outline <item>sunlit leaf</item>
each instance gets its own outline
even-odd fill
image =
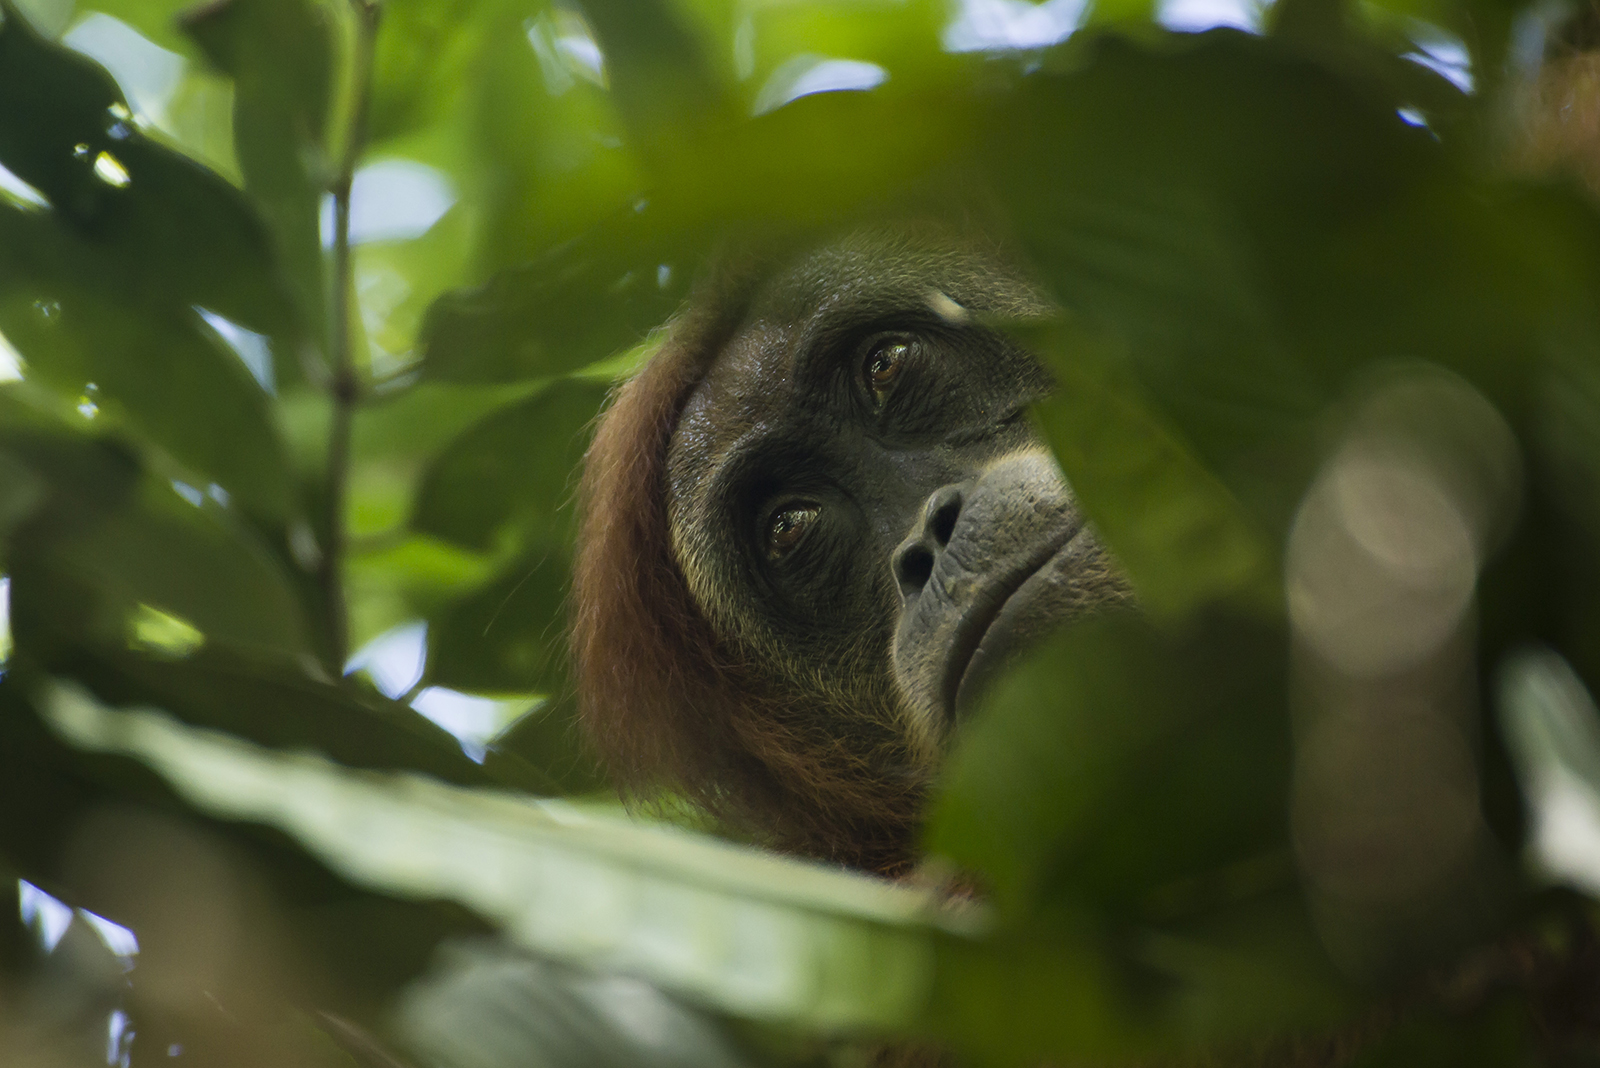
[[[237,154],[247,190],[263,210],[299,307],[308,322],[321,327],[327,295],[323,281],[321,223],[322,198],[333,174],[325,130],[333,104],[335,33],[331,12],[318,0],[222,0],[190,11],[182,25],[214,65],[234,78],[234,130]]]

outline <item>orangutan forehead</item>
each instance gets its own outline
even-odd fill
[[[864,232],[812,252],[772,276],[754,295],[747,321],[791,325],[842,314],[865,315],[920,306],[942,294],[961,307],[973,312],[1024,317],[1040,313],[1042,303],[1032,288],[1028,286],[990,250],[956,243],[947,237]]]
[[[845,338],[869,322],[914,314],[943,318],[959,324],[969,314],[1024,319],[1044,314],[1048,304],[994,253],[937,236],[863,232],[809,253],[774,273],[754,292],[743,322],[717,354],[681,414],[669,458],[670,490],[687,493],[705,481],[738,444],[772,420],[795,416],[807,400],[795,392],[796,362],[828,355],[833,340]]]

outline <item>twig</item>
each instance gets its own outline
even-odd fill
[[[377,0],[350,0],[358,21],[351,82],[354,99],[339,168],[330,189],[334,199],[333,286],[330,314],[332,372],[329,387],[334,406],[329,436],[325,492],[326,535],[319,575],[327,624],[329,668],[334,678],[342,677],[348,654],[348,623],[344,584],[344,564],[347,547],[344,515],[354,411],[361,394],[351,350],[351,305],[353,289],[349,233],[351,191],[355,169],[364,143],[373,52],[380,10]]]

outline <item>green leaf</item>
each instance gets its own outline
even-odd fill
[[[221,0],[190,12],[183,25],[213,64],[234,79],[234,130],[237,155],[248,193],[261,207],[302,315],[320,339],[326,303],[320,224],[321,201],[334,172],[326,138],[335,76],[335,29],[329,9],[317,0]]]
[[[565,549],[544,543],[515,559],[482,586],[434,611],[430,616],[427,677],[431,683],[473,692],[561,694],[566,684],[565,600],[570,580],[570,565]]]
[[[539,769],[552,786],[544,792],[559,795],[605,794],[609,787],[609,781],[583,740],[576,714],[576,704],[567,694],[557,694],[523,716],[494,739],[483,765],[493,774],[501,760],[510,759]]]
[[[11,623],[19,651],[40,656],[87,641],[120,646],[131,640],[137,620],[151,609],[172,615],[210,639],[230,640],[291,661],[303,654],[302,619],[287,573],[253,521],[219,499],[225,496],[152,475],[140,453],[108,435],[92,435],[79,417],[51,413],[50,398],[28,382],[0,389],[0,465],[27,496],[0,551],[11,579]]]
[[[685,128],[722,118],[725,105],[718,84],[708,68],[702,42],[696,40],[673,5],[661,0],[591,0],[581,6],[592,24],[606,60],[613,95],[637,142],[663,141]]]
[[[349,768],[410,770],[467,787],[497,785],[547,793],[551,783],[517,761],[501,762],[497,777],[466,757],[453,737],[408,707],[367,692],[310,677],[298,665],[260,656],[226,642],[210,642],[181,661],[107,647],[75,650],[50,660],[48,670],[74,679],[111,704],[155,704],[190,726],[224,732],[267,746],[294,751],[313,751]]]
[[[192,306],[148,300],[123,285],[125,265],[99,256],[96,246],[52,225],[49,217],[0,208],[0,328],[26,359],[32,375],[74,399],[80,396],[106,410],[108,419],[123,418],[189,470],[200,483],[216,482],[261,518],[283,522],[293,510],[295,491],[286,459],[267,410],[267,398],[244,365]]]
[[[521,945],[548,956],[639,976],[673,992],[733,1014],[837,1033],[904,1026],[918,1014],[928,991],[934,930],[971,930],[971,914],[939,908],[932,893],[553,801],[540,802],[454,788],[419,776],[352,773],[315,756],[262,750],[224,735],[187,728],[152,708],[111,709],[71,683],[56,683],[42,695],[47,720],[61,736],[87,752],[126,754],[148,764],[198,809],[217,817],[263,823],[281,829],[354,884],[403,898],[457,900],[501,926]]]
[[[569,373],[636,343],[677,309],[699,264],[691,242],[665,242],[631,211],[561,246],[529,264],[503,271],[481,288],[444,294],[429,308],[420,331],[424,378],[440,381],[471,383],[505,382]]]
[[[1165,634],[1129,612],[1073,623],[998,686],[951,755],[926,828],[925,847],[990,887],[1004,923],[991,945],[943,947],[932,1019],[934,1029],[975,1050],[1007,1051],[1018,1059],[1064,1056],[1071,1060],[1134,1060],[1218,1043],[1254,1041],[1332,1022],[1351,1009],[1351,996],[1326,957],[1300,898],[1287,830],[1290,759],[1284,634],[1253,623],[1215,616],[1196,621],[1180,636]]]
[[[411,528],[479,550],[494,548],[502,528],[513,522],[520,536],[566,541],[577,470],[597,413],[610,387],[604,382],[573,379],[552,383],[532,396],[501,408],[460,435],[435,457],[424,472],[411,519]]]
[[[949,761],[925,836],[927,848],[991,879],[1001,907],[1021,915],[1044,897],[1062,893],[1118,911],[1141,908],[1140,899],[1177,880],[1282,848],[1288,772],[1287,721],[1281,633],[1215,617],[1165,637],[1138,615],[1115,613],[1071,625],[996,687]]]
[[[247,879],[276,902],[272,941],[275,952],[287,948],[344,995],[378,1005],[423,970],[440,939],[447,936],[482,935],[484,925],[459,908],[436,902],[403,902],[353,890],[282,836],[255,827],[199,818],[155,772],[131,759],[77,750],[54,735],[27,700],[14,670],[0,681],[0,851],[22,876],[64,898],[149,935],[143,919],[193,888],[192,871],[167,871],[135,888],[125,867],[99,885],[63,869],[63,847],[84,830],[86,820],[103,819],[108,811],[158,814],[168,832],[203,835],[212,843],[225,842],[234,857],[250,857]],[[254,963],[239,945],[229,946],[230,964]],[[150,967],[159,951],[147,941],[140,961]],[[162,1042],[153,1055],[165,1059],[168,1046]],[[201,1013],[214,1012],[214,1005],[202,1001]],[[197,1030],[184,1026],[182,1037],[192,1037]]]
[[[1169,424],[1154,411],[1128,370],[1126,355],[1112,343],[1064,323],[1033,333],[1031,349],[1044,358],[1058,380],[1054,394],[1036,409],[1036,417],[1097,531],[1127,572],[1143,609],[1160,619],[1184,618],[1213,601],[1231,599],[1275,611],[1281,600],[1278,556],[1235,498]]]

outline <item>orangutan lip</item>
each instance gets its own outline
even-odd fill
[[[956,628],[941,685],[941,693],[946,721],[953,722],[956,714],[956,698],[977,651],[989,631],[1013,595],[1031,578],[1072,545],[1078,536],[1087,529],[1081,518],[1062,529],[1057,536],[1044,543],[1028,565],[984,592],[963,615]]]

